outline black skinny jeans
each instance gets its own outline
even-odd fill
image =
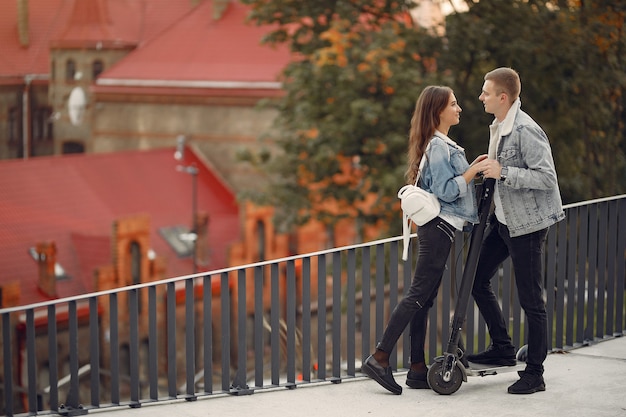
[[[472,293],[481,313],[488,327],[492,343],[497,346],[511,346],[511,339],[508,333],[508,327],[503,315],[500,305],[491,285],[491,280],[496,273],[500,265],[507,257],[511,256],[520,304],[526,315],[528,326],[528,358],[526,364],[526,371],[533,374],[542,375],[544,370],[543,363],[547,355],[547,314],[543,294],[542,261],[548,228],[517,237],[510,237],[507,226],[497,222],[494,215],[493,221],[486,232],[482,245]]]
[[[417,262],[412,283],[405,296],[393,310],[381,341],[377,344],[377,348],[387,353],[391,353],[403,331],[410,322],[411,358],[412,363],[425,362],[424,348],[428,318],[428,312],[437,294],[446,264],[455,235],[455,228],[437,216],[435,219],[418,228],[417,232],[419,245]]]

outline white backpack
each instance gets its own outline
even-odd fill
[[[420,227],[435,218],[440,212],[440,204],[438,198],[433,194],[423,189],[417,185],[419,179],[426,159],[426,154],[430,147],[430,142],[421,160],[416,180],[414,185],[410,184],[403,186],[398,192],[398,197],[401,201],[401,206],[403,213],[403,253],[402,258],[405,262],[408,258],[408,252],[411,228],[411,221]],[[446,142],[446,149],[448,152],[448,158],[450,158],[449,146]]]

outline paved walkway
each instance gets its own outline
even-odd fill
[[[507,387],[517,379],[517,373],[510,372],[484,377],[471,377],[452,395],[440,395],[430,390],[413,390],[406,387],[401,395],[397,396],[389,393],[368,378],[356,378],[336,384],[328,383],[302,385],[292,390],[281,388],[257,391],[254,395],[232,396],[227,394],[205,397],[193,402],[181,400],[148,404],[136,409],[124,408],[92,410],[88,413],[104,417],[243,416],[265,417],[296,416],[362,416],[389,417],[405,416],[452,417],[476,416],[499,417],[553,417],[558,416],[579,417],[626,417],[626,337],[619,337],[563,353],[549,354],[545,364],[546,391],[528,395],[512,395],[507,393]],[[404,386],[405,372],[396,373],[397,382]]]

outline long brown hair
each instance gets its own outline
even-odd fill
[[[405,175],[408,183],[414,184],[417,175],[420,162],[428,144],[440,123],[440,115],[448,104],[450,96],[453,92],[452,88],[445,86],[428,86],[422,92],[417,100],[414,112],[411,121],[411,127],[409,135],[408,156],[408,166]]]

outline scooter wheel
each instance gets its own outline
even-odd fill
[[[525,344],[518,350],[516,355],[516,359],[521,362],[526,362],[528,357],[528,346],[529,345]]]
[[[443,395],[449,395],[454,393],[459,389],[463,382],[463,371],[458,364],[456,365],[450,381],[445,381],[442,373],[443,367],[443,361],[436,361],[429,369],[427,375],[427,379],[430,386],[436,393]]]

